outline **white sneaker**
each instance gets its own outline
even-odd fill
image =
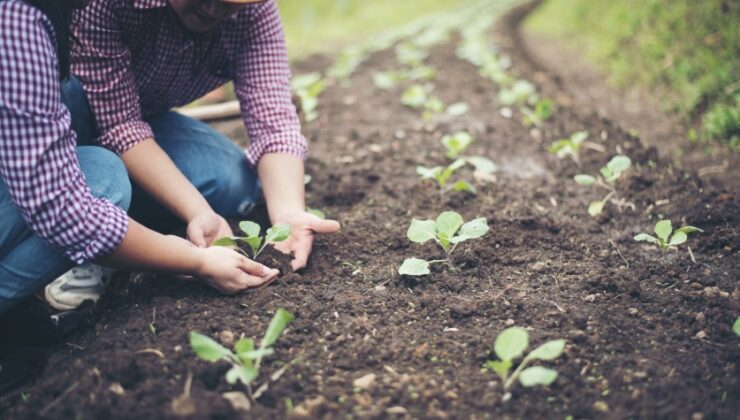
[[[113,270],[101,267],[94,264],[86,264],[73,268],[45,287],[45,297],[50,306],[59,310],[73,310],[80,306],[83,302],[88,301],[97,302],[105,290],[105,284],[113,274]]]

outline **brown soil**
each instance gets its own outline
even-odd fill
[[[373,88],[372,72],[397,66],[391,52],[378,53],[353,76],[351,85],[330,87],[321,97],[318,120],[304,126],[311,143],[309,204],[343,223],[341,233],[317,239],[309,267],[266,288],[227,298],[203,285],[155,275],[138,275],[111,292],[102,304],[96,323],[53,351],[42,378],[5,406],[3,418],[175,418],[171,403],[182,394],[187,376],[192,373],[193,418],[286,418],[286,401],[313,417],[578,418],[691,418],[734,418],[740,410],[739,339],[730,330],[740,307],[738,252],[739,197],[663,160],[610,120],[562,104],[541,130],[525,129],[518,119],[500,116],[491,83],[479,77],[473,66],[454,57],[455,43],[434,48],[429,63],[439,71],[435,92],[446,102],[467,101],[472,110],[462,117],[440,117],[429,123],[398,103],[403,86],[384,93]],[[247,413],[236,413],[220,394],[242,388],[229,386],[223,377],[228,366],[199,361],[189,348],[187,336],[192,329],[215,336],[224,331],[260,338],[275,310],[282,306],[297,316],[276,346],[276,354],[264,362],[260,382],[289,363],[286,371]],[[551,387],[527,389],[515,386],[510,401],[502,402],[502,385],[493,372],[481,370],[497,334],[510,324],[529,328],[533,346],[558,337],[567,339],[566,355],[549,364],[561,374]],[[570,180],[580,170],[570,161],[556,159],[544,150],[551,141],[585,128],[608,149],[608,153],[585,152],[582,171],[595,172],[617,151],[627,153],[635,163],[619,192],[636,205],[636,211],[609,210],[596,221],[586,214],[586,205],[598,196]],[[400,278],[395,272],[405,257],[440,257],[437,248],[409,243],[404,234],[412,217],[430,218],[447,209],[458,210],[467,220],[479,216],[487,217],[492,231],[480,240],[462,246],[455,258],[457,272],[435,267],[432,274],[418,278]],[[469,153],[490,156],[500,167],[496,182],[478,183],[478,196],[455,194],[441,199],[434,187],[418,182],[414,166],[445,163],[440,135],[465,128],[478,137]],[[659,215],[706,230],[688,239],[696,263],[685,248],[662,257],[658,250],[632,241],[637,232],[649,231]],[[512,55],[523,77],[537,80],[510,41],[501,45]],[[368,390],[354,388],[353,381],[372,372],[377,378]],[[244,138],[237,121],[218,125],[226,132]],[[299,63],[300,70],[318,69],[324,58]]]

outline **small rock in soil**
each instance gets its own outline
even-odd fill
[[[247,397],[243,392],[233,391],[235,392],[227,392],[222,394],[222,396],[231,406],[235,411],[240,412],[245,412],[251,410],[251,403]]]
[[[598,412],[606,413],[609,412],[609,407],[607,403],[603,401],[598,401],[593,404],[593,409]]]
[[[356,388],[360,388],[364,390],[368,390],[372,388],[375,382],[376,378],[375,374],[371,373],[356,379],[353,382],[353,386]]]
[[[703,323],[705,320],[705,316],[703,312],[700,312],[696,314],[695,318],[696,322],[701,323]]]
[[[705,331],[701,330],[700,331],[696,333],[695,338],[699,339],[703,339],[707,337],[707,333]]]
[[[235,338],[234,333],[228,330],[223,330],[219,332],[218,337],[219,341],[224,345],[228,347],[232,346],[234,344],[234,340]]]

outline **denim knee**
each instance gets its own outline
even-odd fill
[[[77,148],[78,157],[88,185],[92,193],[95,197],[107,199],[120,208],[128,210],[131,202],[132,194],[132,188],[125,165],[121,159],[114,153],[101,147],[89,146],[83,146]]]
[[[244,158],[244,160],[234,165],[220,165],[212,170],[210,179],[204,185],[204,195],[216,212],[227,218],[233,218],[244,217],[249,214],[261,197],[261,193],[257,175]]]

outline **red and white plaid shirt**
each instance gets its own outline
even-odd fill
[[[125,212],[105,199],[98,199],[91,194],[77,160],[75,135],[71,128],[70,112],[62,103],[54,33],[51,23],[42,12],[21,0],[0,0],[0,174],[11,196],[31,230],[52,245],[60,249],[73,261],[80,264],[110,253],[120,244],[127,230],[128,220]]]
[[[151,128],[143,121],[144,117],[189,103],[228,81],[233,81],[250,141],[246,156],[254,166],[265,153],[285,153],[306,158],[307,142],[300,132],[300,123],[291,100],[290,77],[283,30],[275,0],[250,5],[205,34],[196,34],[186,31],[165,0],[92,0],[84,10],[75,12],[72,31],[81,43],[72,50],[72,73],[79,78],[85,89],[101,135],[98,142],[120,155],[142,140],[154,137]]]

